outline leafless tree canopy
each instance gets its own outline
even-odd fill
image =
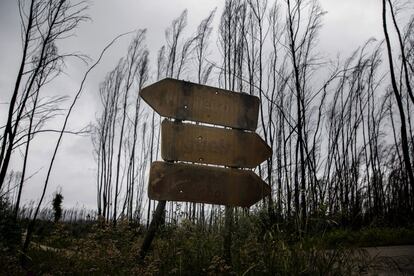
[[[382,0],[382,27],[384,38],[369,39],[348,57],[333,59],[321,56],[318,50],[318,36],[323,24],[325,12],[317,0],[226,0],[222,11],[214,9],[194,27],[188,25],[186,9],[166,27],[164,44],[150,55],[146,45],[146,29],[136,31],[125,53],[99,85],[100,110],[90,129],[96,163],[97,216],[115,226],[120,218],[149,225],[155,206],[146,196],[149,165],[159,158],[160,117],[139,99],[138,92],[146,85],[166,77],[176,78],[258,96],[261,101],[258,132],[271,148],[273,155],[254,171],[271,186],[272,194],[250,209],[265,213],[272,222],[290,222],[299,232],[307,230],[315,219],[326,218],[343,225],[365,225],[378,220],[400,225],[411,223],[414,213],[414,138],[412,117],[414,100],[413,86],[414,64],[414,16],[404,26],[399,19],[404,12],[398,1]],[[81,22],[87,20],[85,2],[35,0],[18,3],[21,19],[22,57],[14,88],[11,92],[6,124],[0,128],[0,191],[14,201],[17,218],[24,183],[30,180],[26,170],[31,142],[41,132],[56,131],[47,128],[47,121],[63,112],[61,105],[66,98],[42,96],[42,88],[57,77],[65,68],[65,59],[72,57],[87,61],[86,57],[76,53],[59,52],[59,42],[69,38]],[[215,227],[222,222],[224,207],[170,202],[166,204],[165,222],[178,222],[185,217],[206,227]],[[23,168],[13,171],[9,167],[10,160],[18,151],[23,153]],[[225,211],[233,218],[250,210],[237,209]],[[62,133],[73,133],[64,128]],[[74,134],[86,134],[84,130]]]

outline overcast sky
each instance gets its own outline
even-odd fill
[[[79,27],[76,37],[69,38],[62,47],[68,49],[79,51],[95,58],[107,42],[118,34],[140,28],[147,28],[147,44],[150,51],[150,57],[153,61],[157,51],[164,42],[164,30],[184,9],[188,9],[188,18],[187,33],[193,33],[200,21],[208,15],[211,10],[218,8],[214,23],[218,24],[224,2],[220,0],[127,0],[94,0],[88,12],[93,21],[84,23]],[[380,0],[324,0],[320,2],[326,13],[320,35],[318,51],[325,57],[335,59],[338,53],[345,56],[372,37],[382,40],[381,13]],[[50,202],[52,193],[59,187],[63,190],[65,207],[82,206],[89,208],[96,208],[96,188],[95,181],[96,165],[93,158],[90,137],[79,137],[67,135],[64,139],[56,160],[45,202]],[[15,80],[21,53],[20,27],[16,0],[0,0],[0,124],[4,125],[7,106]],[[131,37],[124,38],[111,49],[97,68],[88,78],[85,90],[70,120],[68,129],[79,129],[94,121],[100,104],[98,100],[98,86],[107,72],[111,70],[119,58],[124,55]],[[56,136],[43,134],[38,136],[33,144],[28,167],[28,175],[34,174],[24,189],[24,201],[37,200],[40,196],[40,184],[44,179],[46,165],[50,158]],[[66,95],[73,96],[86,69],[80,62],[67,61],[67,75],[60,78],[44,92],[50,95]],[[13,160],[12,167],[16,171],[20,170],[18,160]],[[217,41],[211,41],[211,48],[215,47]],[[213,31],[214,40],[217,32],[216,27]],[[269,0],[269,5],[274,2]]]

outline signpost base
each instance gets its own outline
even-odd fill
[[[139,258],[143,261],[151,245],[153,239],[161,223],[166,204],[166,201],[159,201],[159,202],[156,209],[149,227],[144,239],[143,243],[139,252]]]
[[[225,219],[224,240],[223,245],[224,253],[224,257],[228,265],[231,265],[232,261],[231,260],[231,250],[232,238],[233,218],[233,207],[227,206],[225,208]]]

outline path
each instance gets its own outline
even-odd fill
[[[395,246],[373,247],[368,247],[362,248],[374,262],[370,268],[368,275],[414,275],[414,245],[406,245],[402,246]]]

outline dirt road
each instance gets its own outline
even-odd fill
[[[368,257],[373,260],[372,265],[366,275],[414,275],[414,245],[406,245],[404,246],[397,246],[375,247],[369,247],[363,248],[368,255]]]

